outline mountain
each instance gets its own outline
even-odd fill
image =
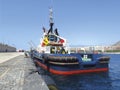
[[[120,46],[120,41],[117,42],[111,46]]]

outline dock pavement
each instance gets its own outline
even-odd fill
[[[24,57],[24,53],[20,53],[17,52],[13,53],[0,53],[0,90],[49,90],[45,82],[42,78],[37,72],[36,68],[33,62],[30,58],[26,58]]]

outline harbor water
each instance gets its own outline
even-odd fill
[[[94,73],[88,74],[73,75],[67,76],[55,75],[48,73],[47,74],[53,79],[57,86],[59,90],[120,90],[120,54],[108,54],[106,55],[110,56],[111,60],[110,58],[109,71],[107,72]]]

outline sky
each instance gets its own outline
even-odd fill
[[[18,49],[23,49],[28,50],[30,47],[30,42],[33,42],[35,46],[39,45],[43,32],[42,28],[43,26],[47,29],[49,29],[49,7],[53,7],[54,29],[57,28],[60,35],[61,36],[65,38],[66,38],[69,43],[69,45],[111,45],[120,40],[120,0],[0,0],[0,42],[14,46]]]

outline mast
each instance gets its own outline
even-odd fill
[[[50,32],[53,33],[53,24],[54,26],[53,17],[53,11],[51,7],[49,10],[49,18],[50,28]]]
[[[53,23],[53,12],[52,8],[49,8],[49,17],[50,21],[49,19],[50,24]]]

